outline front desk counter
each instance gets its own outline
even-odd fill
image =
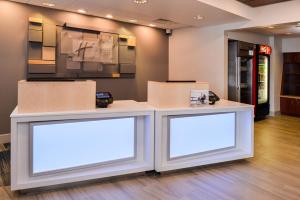
[[[11,190],[19,190],[68,183],[154,170],[159,172],[184,168],[245,158],[253,156],[253,106],[222,100],[215,105],[206,105],[197,107],[155,108],[144,102],[140,103],[133,101],[115,101],[109,108],[67,112],[19,113],[17,107],[11,115]]]
[[[17,107],[11,115],[11,190],[19,190],[61,184],[100,178],[148,171],[154,169],[154,108],[144,103],[140,103],[133,101],[115,101],[109,108],[105,108],[89,110],[60,112],[28,113],[19,113]]]
[[[160,172],[217,163],[246,158],[253,157],[254,133],[254,106],[225,100],[221,100],[214,105],[202,105],[195,107],[175,107],[170,108],[166,107],[156,108],[155,115],[155,170]]]

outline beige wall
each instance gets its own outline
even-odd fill
[[[289,37],[287,38],[282,38],[282,52],[300,52],[300,37]]]
[[[132,79],[97,79],[97,91],[110,91],[116,99],[132,99],[140,101],[146,100],[147,90],[147,80],[160,81],[165,81],[168,77],[168,39],[163,30],[114,21],[95,17],[86,16],[74,13],[67,12],[15,3],[8,1],[0,1],[0,6],[1,10],[0,17],[0,70],[0,134],[10,132],[10,121],[9,116],[16,104],[17,100],[17,81],[25,78],[26,72],[27,38],[27,31],[28,17],[33,16],[41,16],[46,19],[49,19],[61,22],[66,22],[93,27],[98,27],[104,30],[109,31],[118,32],[122,34],[132,34],[136,36],[137,40],[137,56],[136,60],[137,66],[137,71],[136,78]]]

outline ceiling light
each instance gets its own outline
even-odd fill
[[[268,26],[269,29],[274,29],[276,27],[272,26]]]
[[[133,0],[134,3],[139,4],[143,4],[147,3],[148,0]]]
[[[77,12],[81,13],[85,13],[87,12],[83,9],[78,9]]]
[[[286,35],[290,35],[293,34],[289,32],[287,33],[286,34]]]
[[[45,3],[42,3],[44,6],[53,7],[56,5],[52,3],[43,2]]]
[[[106,18],[112,19],[114,17],[110,14],[108,14],[107,13]]]
[[[156,25],[154,24],[149,24],[150,27],[156,27]]]
[[[198,15],[194,17],[194,19],[199,20],[205,19],[204,18],[204,17],[200,15]]]
[[[138,22],[137,21],[136,19],[130,19],[129,22],[134,23]]]

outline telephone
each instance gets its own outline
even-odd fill
[[[210,91],[209,92],[209,103],[210,105],[214,105],[216,101],[219,101],[220,99],[214,92]]]
[[[108,105],[113,103],[113,98],[110,92],[96,92],[96,106],[99,108],[107,108]]]

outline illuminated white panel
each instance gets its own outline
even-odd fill
[[[32,170],[33,174],[65,169],[105,162],[128,158],[133,158],[135,155],[135,118],[131,118],[109,119],[92,121],[74,122],[61,122],[44,124],[32,123]]]
[[[226,113],[222,114],[204,115],[199,116],[179,117],[181,118],[173,117],[175,118],[170,117],[170,158],[173,158],[195,154],[235,146],[235,113]]]

